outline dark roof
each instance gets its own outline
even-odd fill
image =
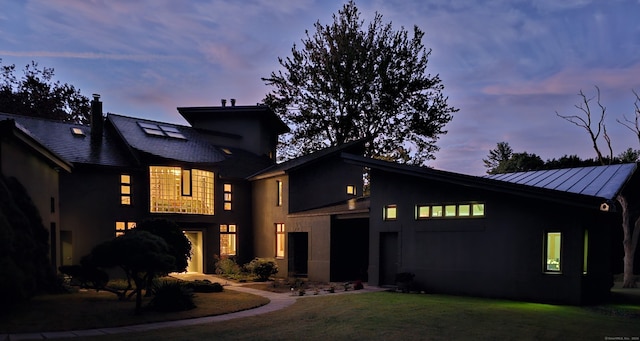
[[[277,164],[251,176],[249,180],[254,180],[266,178],[289,172],[304,166],[308,166],[310,164],[322,159],[345,152],[360,154],[364,151],[364,145],[367,140],[365,139],[358,140],[343,144],[343,145],[326,148],[306,155]]]
[[[484,177],[491,179],[531,186],[609,199],[613,199],[637,168],[635,163],[622,164],[574,168],[547,170],[489,175]]]
[[[133,149],[148,154],[163,158],[185,162],[198,163],[217,163],[225,160],[224,154],[220,148],[210,143],[195,129],[190,127],[155,121],[118,115],[114,114],[109,114],[106,119],[111,122],[123,140]],[[185,138],[178,138],[166,136],[151,135],[145,132],[140,124],[148,124],[171,128],[177,130]]]
[[[335,215],[346,216],[361,215],[368,216],[370,208],[370,201],[369,197],[357,197],[359,198],[354,198],[338,203],[322,207],[299,212],[291,213],[287,216],[292,217],[318,216]]]
[[[14,138],[21,142],[38,155],[42,157],[47,163],[54,167],[70,172],[72,167],[71,163],[64,159],[56,153],[50,150],[26,129],[12,119],[0,119],[0,139],[10,138]]]
[[[614,197],[621,191],[636,169],[636,164],[603,166],[593,173],[577,168],[572,169],[562,174],[572,174],[570,182],[566,182],[564,186],[557,186],[553,188],[539,186],[547,181],[537,182],[533,181],[522,183],[512,182],[507,180],[461,174],[417,166],[405,165],[343,153],[342,156],[345,161],[376,169],[394,173],[407,175],[469,187],[552,201],[577,206],[592,208],[600,208],[604,202],[610,204]],[[592,174],[578,179],[578,174],[585,174],[585,172]],[[521,177],[511,175],[515,180]],[[509,175],[502,176],[508,179]],[[547,180],[554,180],[549,177]]]
[[[177,110],[192,126],[195,126],[194,122],[214,116],[216,118],[249,118],[253,119],[258,118],[278,134],[286,133],[290,131],[289,127],[266,105],[258,105],[254,106],[241,106],[199,107],[178,107]]]
[[[100,144],[96,145],[91,145],[91,130],[88,126],[51,120],[40,118],[17,115],[0,113],[0,120],[11,119],[21,126],[32,136],[49,149],[59,155],[66,160],[74,164],[82,164],[127,167],[130,163],[125,154],[118,147],[116,139],[104,131]],[[76,128],[81,130],[84,135],[73,135],[71,129]]]

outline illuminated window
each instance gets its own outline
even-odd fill
[[[346,193],[350,195],[356,195],[357,193],[356,186],[354,185],[347,185],[346,189]]]
[[[546,260],[545,271],[552,272],[561,272],[561,232],[547,232],[545,240],[545,250]]]
[[[150,176],[150,212],[157,213],[203,214],[208,215],[214,215],[214,173],[207,171],[194,169],[190,170],[184,170],[179,167],[152,166],[149,168]],[[190,175],[185,177],[184,172],[188,172]],[[188,186],[188,191],[182,189]],[[183,195],[188,192],[190,195]]]
[[[116,222],[115,225],[115,236],[117,237],[122,235],[127,231],[135,228],[137,223],[133,222]]]
[[[583,244],[584,242],[583,251],[583,274],[587,274],[588,264],[588,251],[589,239],[588,230],[584,230],[584,237]]]
[[[191,171],[189,170],[183,169],[182,172],[182,181],[181,186],[182,192],[182,196],[191,196],[192,183],[191,182]]]
[[[120,176],[121,190],[121,204],[124,205],[131,205],[131,179],[130,175],[123,174]]]
[[[236,255],[236,224],[225,225],[220,225],[220,255]]]
[[[476,217],[479,216],[484,216],[484,204],[480,203],[475,203],[477,204],[472,204],[472,216]]]
[[[277,200],[276,205],[278,206],[282,206],[283,200],[283,185],[282,181],[277,180],[276,182],[277,186]]]
[[[455,217],[456,215],[456,205],[445,205],[445,216],[448,217]]]
[[[82,129],[78,127],[72,127],[71,129],[72,135],[80,137],[84,137],[85,135]]]
[[[468,204],[462,204],[458,205],[458,216],[463,217],[471,216],[470,215],[470,205]]]
[[[232,208],[232,185],[230,184],[224,184],[223,187],[223,203],[224,201],[223,207],[225,211],[230,211]]]
[[[431,206],[431,216],[434,217],[442,217],[443,215],[443,206],[439,205],[435,205]]]
[[[416,219],[422,219],[429,218],[430,216],[430,206],[422,205],[417,205],[416,208]]]
[[[397,218],[397,205],[388,205],[384,207],[383,215],[383,219],[386,220],[396,220]]]
[[[285,256],[285,224],[281,223],[276,223],[276,257],[279,258],[284,258]]]

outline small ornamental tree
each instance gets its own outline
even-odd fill
[[[114,239],[98,245],[93,249],[90,255],[92,264],[99,267],[110,268],[118,267],[122,269],[126,276],[130,288],[132,280],[135,284],[136,306],[135,311],[137,315],[141,312],[142,302],[142,290],[150,280],[158,273],[166,273],[172,270],[175,266],[175,258],[171,255],[168,245],[163,238],[146,231],[137,231],[135,229]]]
[[[262,258],[255,258],[247,265],[247,269],[248,269],[256,276],[258,281],[267,281],[270,277],[270,276],[274,275],[278,273],[278,268],[277,264],[274,259]]]

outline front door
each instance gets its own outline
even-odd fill
[[[203,273],[203,239],[201,231],[184,231],[185,235],[191,243],[191,257],[188,263],[187,267],[187,271],[190,272]]]
[[[395,276],[398,270],[399,257],[398,252],[398,232],[382,232],[380,235],[380,257],[379,261],[380,267],[380,286],[385,285],[395,285]]]

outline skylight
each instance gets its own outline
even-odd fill
[[[186,140],[186,137],[175,127],[161,125],[141,122],[138,122],[138,124],[141,128],[147,135],[160,136]]]
[[[84,137],[85,135],[82,129],[78,127],[70,127],[71,131],[74,136]]]

